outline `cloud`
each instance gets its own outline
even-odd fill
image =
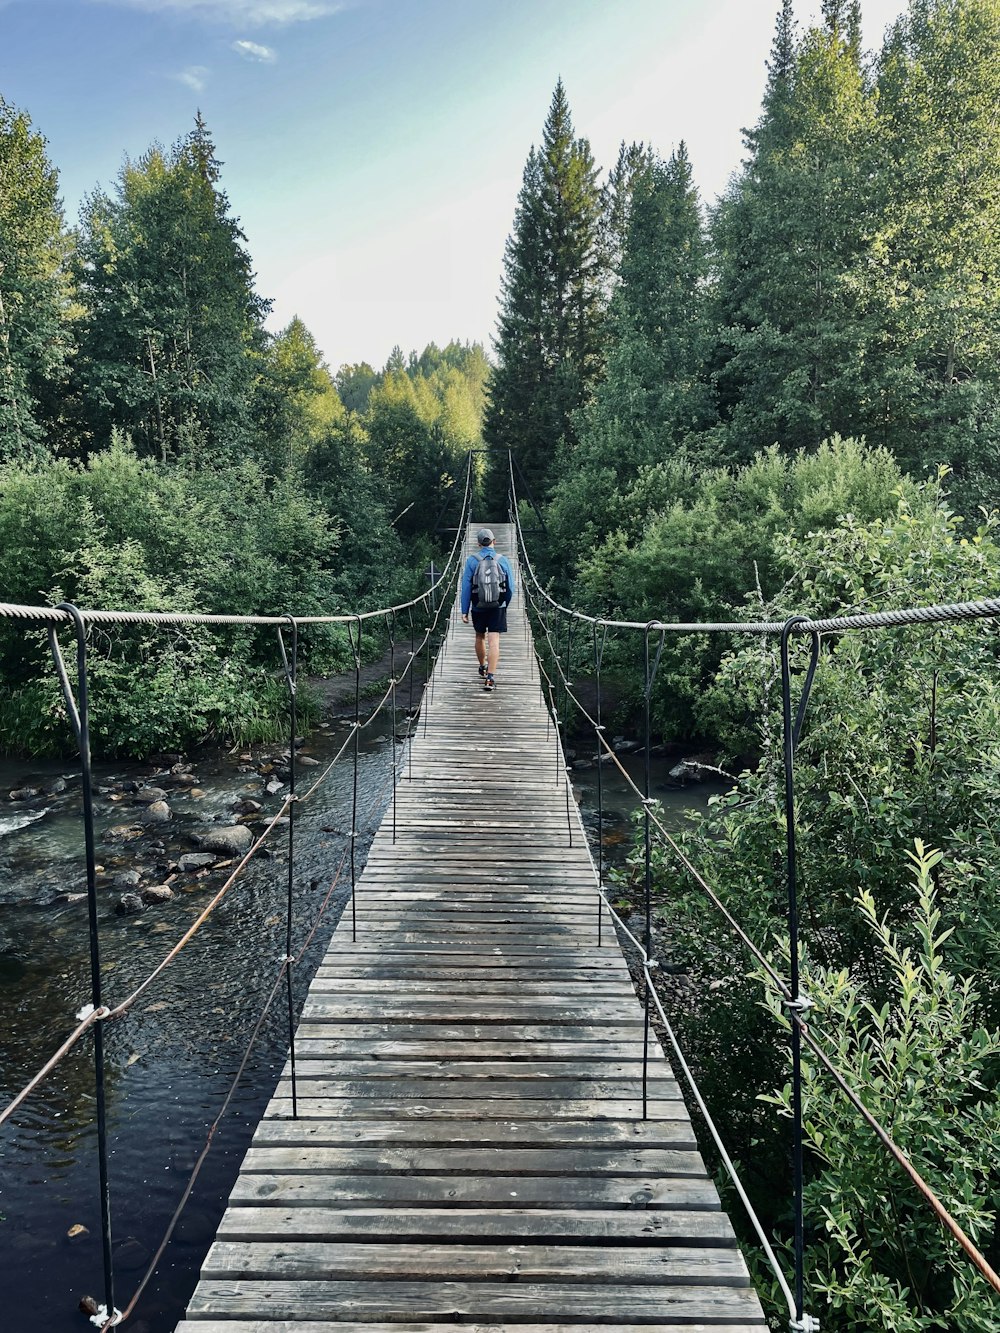
[[[232,43],[232,49],[244,58],[251,61],[261,63],[274,63],[277,58],[276,50],[266,46],[246,40],[238,40]]]
[[[205,88],[209,71],[208,67],[197,65],[187,67],[187,68],[173,76],[178,81],[184,84],[196,92],[202,92]]]
[[[344,0],[99,0],[99,2],[151,12],[171,12],[209,20],[214,20],[249,26],[272,24],[281,25],[313,20],[334,14],[344,7]]]

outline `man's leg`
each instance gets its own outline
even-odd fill
[[[500,655],[500,633],[494,632],[489,635],[488,644],[488,674],[492,675],[496,672]]]
[[[487,646],[486,633],[477,631],[475,637],[475,649],[477,658],[480,666],[486,665],[487,661]]]

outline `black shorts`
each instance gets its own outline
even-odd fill
[[[474,628],[478,635],[487,632],[496,633],[505,633],[507,629],[507,606],[504,606],[482,610],[472,608],[471,615]]]

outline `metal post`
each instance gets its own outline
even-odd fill
[[[596,699],[597,782],[598,814],[598,877],[601,891],[598,895],[598,946],[602,946],[603,912],[603,771],[604,752],[601,745],[601,738],[603,731],[601,674],[603,658],[607,637],[607,626],[603,626],[600,645],[597,638],[597,625],[595,621],[592,629],[595,671]]]
[[[660,640],[654,660],[651,665],[649,648],[651,628],[655,622],[648,622],[644,634],[644,797],[643,801],[644,821],[644,879],[645,921],[644,948],[648,964],[652,963],[651,896],[652,878],[651,873],[650,766],[651,728],[651,697],[653,684],[663,648],[665,631],[660,631]],[[649,977],[647,969],[644,973],[645,984],[644,1002],[643,1089],[643,1119],[647,1116],[648,1056],[649,1036]]]
[[[787,917],[789,940],[790,992],[790,1038],[792,1069],[792,1112],[793,1150],[795,1303],[797,1324],[804,1328],[804,1184],[800,1014],[807,1005],[800,993],[794,783],[794,757],[817,664],[819,651],[819,636],[813,631],[810,661],[794,724],[792,719],[789,644],[791,634],[805,618],[792,616],[784,625],[781,637],[781,662],[786,841]]]
[[[397,827],[397,806],[396,795],[397,775],[396,752],[396,731],[397,721],[396,698],[395,657],[395,611],[388,613],[386,619],[389,637],[390,655],[390,680],[392,711],[392,726],[389,746],[392,769],[392,841],[395,846]]]
[[[360,735],[360,685],[362,633],[363,623],[358,615],[353,624],[349,623],[348,630],[355,663],[355,710],[353,760],[352,818],[350,834],[352,934],[352,943],[357,941],[356,895],[356,859],[358,792],[359,749]]]
[[[290,794],[288,840],[288,862],[285,966],[293,1119],[297,1119],[297,1086],[295,1040],[292,936],[293,932],[294,878],[294,851],[297,708],[297,677],[298,629],[296,619],[290,614],[285,616],[291,632],[291,655],[287,653],[281,626],[277,630],[279,644],[289,697],[289,786]]]
[[[86,631],[84,619],[78,608],[68,603],[62,603],[56,608],[65,612],[73,622],[77,645],[77,689],[75,697],[64,663],[55,625],[48,628],[50,649],[58,675],[70,722],[78,744],[81,765],[91,971],[91,1001],[95,1010],[102,1009],[101,970],[96,879],[96,862],[92,765],[89,729],[89,706]],[[98,1158],[105,1303],[108,1319],[115,1316],[108,1148],[104,1041],[102,1020],[94,1024],[95,1103],[98,1137]]]

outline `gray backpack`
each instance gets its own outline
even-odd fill
[[[488,610],[500,607],[505,603],[507,592],[507,580],[503,567],[493,552],[489,551],[478,555],[479,564],[473,575],[472,589],[474,604],[478,610]]]

